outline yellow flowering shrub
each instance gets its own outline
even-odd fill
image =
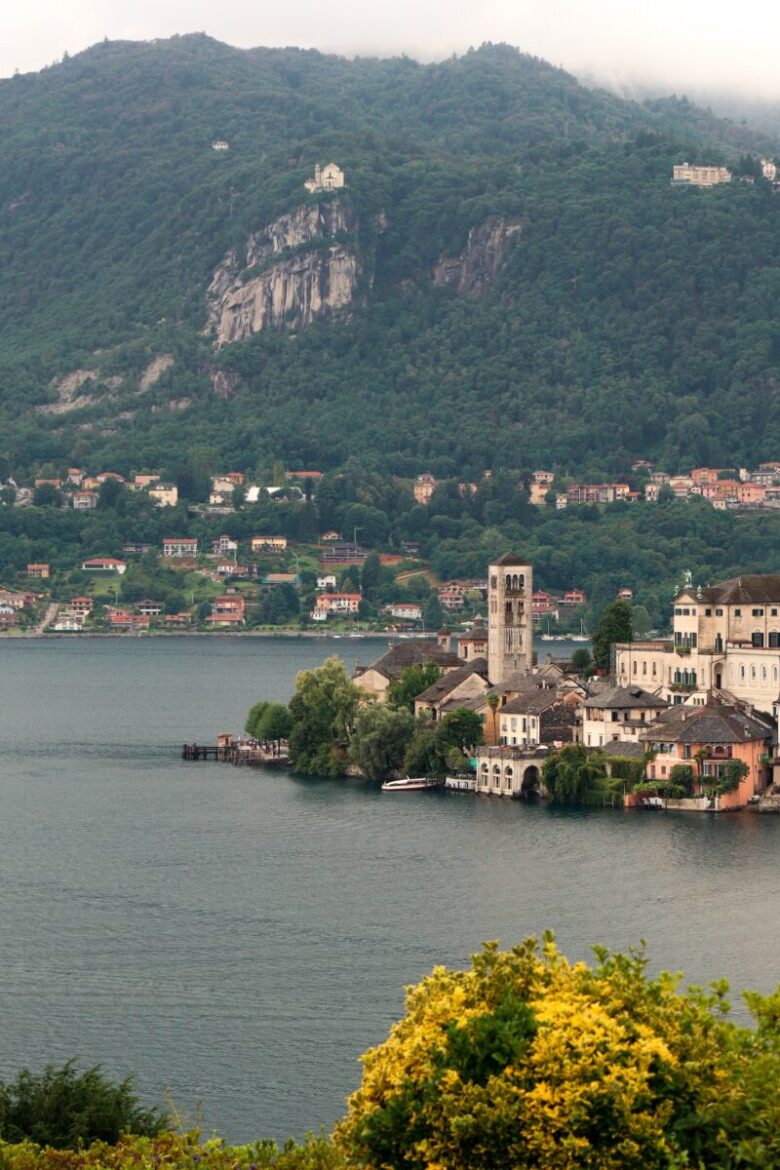
[[[598,965],[570,964],[547,936],[540,948],[533,939],[504,953],[489,944],[464,973],[439,968],[407,993],[407,1013],[381,1045],[365,1054],[363,1080],[334,1136],[350,1166],[379,1170],[663,1170],[682,1167],[780,1167],[780,1112],[773,1100],[780,1070],[777,1030],[780,1000],[759,998],[753,1007],[761,1025],[756,1032],[726,1023],[725,984],[708,996],[695,990],[680,994],[675,977],[646,978],[644,954],[613,955],[597,950]]]
[[[344,1170],[343,1158],[326,1137],[308,1136],[303,1143],[288,1142],[281,1151],[272,1140],[241,1146],[228,1146],[218,1137],[202,1143],[198,1130],[183,1134],[167,1132],[153,1138],[130,1136],[123,1138],[115,1145],[97,1142],[82,1150],[42,1148],[30,1142],[11,1145],[0,1141],[0,1170]]]

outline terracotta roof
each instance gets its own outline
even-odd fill
[[[604,690],[586,700],[584,706],[588,709],[623,709],[656,708],[668,706],[667,702],[659,695],[654,695],[637,686],[632,686],[627,687],[615,686]]]
[[[365,670],[373,670],[389,679],[399,679],[404,669],[414,665],[422,665],[433,662],[445,669],[463,666],[463,660],[452,652],[443,650],[434,642],[414,639],[403,641],[392,647]]]
[[[753,575],[744,575],[701,589],[701,596],[704,601],[714,604],[732,605],[737,604],[780,604],[780,574],[757,574]]]
[[[695,744],[716,744],[745,743],[772,737],[772,725],[749,714],[740,707],[710,700],[705,706],[677,705],[664,712],[648,731],[644,738],[650,740]]]

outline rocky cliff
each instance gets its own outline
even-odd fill
[[[459,255],[452,257],[442,256],[433,268],[434,285],[450,287],[465,295],[476,297],[482,296],[488,287],[494,283],[505,262],[510,245],[521,229],[519,221],[493,217],[472,228],[465,248]]]
[[[291,329],[304,327],[323,314],[343,311],[352,301],[361,272],[360,262],[348,236],[357,226],[352,206],[344,199],[337,198],[302,206],[250,235],[242,252],[230,251],[215,271],[208,290],[210,330],[215,334],[218,347],[237,341],[266,328]]]

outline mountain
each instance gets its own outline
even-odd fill
[[[632,102],[583,86],[564,72],[504,45],[489,45],[434,66],[403,59],[345,59],[297,49],[243,51],[197,35],[147,43],[104,43],[44,71],[0,81],[0,470],[24,476],[44,463],[176,470],[194,446],[245,470],[275,460],[334,469],[357,453],[386,472],[464,474],[490,466],[549,465],[572,472],[617,473],[634,456],[657,457],[673,468],[700,461],[731,465],[778,457],[780,431],[776,408],[780,336],[779,200],[763,180],[704,191],[669,187],[674,161],[723,162],[751,176],[757,155],[778,153],[776,140],[680,100]],[[309,193],[303,181],[331,159],[347,174],[344,189]]]

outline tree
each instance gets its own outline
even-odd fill
[[[166,1121],[161,1109],[142,1109],[133,1090],[132,1077],[114,1085],[104,1077],[99,1066],[78,1074],[71,1059],[59,1068],[50,1064],[38,1075],[23,1069],[12,1083],[0,1082],[0,1138],[8,1142],[32,1141],[44,1146],[75,1149],[98,1141],[115,1144],[124,1133],[152,1136],[166,1128]]]
[[[506,952],[489,943],[465,972],[438,967],[407,994],[406,1013],[385,1041],[364,1055],[362,1084],[349,1100],[347,1115],[337,1127],[334,1140],[349,1164],[368,1169],[446,1167],[450,1170],[540,1170],[671,1170],[685,1166],[721,1170],[775,1166],[780,1152],[777,1097],[765,1089],[780,1078],[780,994],[746,996],[757,1026],[753,1030],[728,1023],[727,985],[721,980],[709,995],[696,988],[680,994],[679,979],[666,973],[650,979],[643,949],[617,955],[596,947],[594,965],[567,962],[548,934],[540,945],[532,938]]]
[[[356,716],[354,732],[351,743],[351,756],[360,769],[369,779],[380,780],[399,772],[403,765],[406,749],[413,734],[415,725],[412,713],[405,708],[396,708],[383,704],[372,704],[361,709]]]
[[[255,729],[253,733],[258,740],[267,741],[276,741],[288,739],[292,729],[292,719],[288,707],[280,703],[268,703],[255,721]]]
[[[596,668],[602,671],[609,671],[611,664],[611,649],[616,642],[631,642],[633,632],[631,603],[626,600],[618,599],[608,605],[602,614],[592,638],[593,657]]]
[[[413,736],[409,742],[404,756],[403,769],[407,775],[443,778],[446,774],[445,762],[438,750],[437,731],[435,726],[428,716],[424,716],[417,720]]]
[[[257,701],[250,709],[246,718],[244,729],[247,734],[256,738],[259,738],[256,730],[265,712],[270,705],[268,701]]]
[[[55,488],[53,484],[45,483],[35,488],[32,501],[33,505],[37,507],[61,507],[62,503],[62,497],[59,491]]]
[[[569,744],[546,759],[542,771],[542,781],[553,800],[562,803],[584,803],[597,791],[607,776],[602,753],[587,748],[581,744]]]
[[[590,651],[584,647],[578,647],[574,652],[572,656],[572,665],[577,674],[581,675],[585,675],[589,672],[592,665],[592,657]]]
[[[431,593],[424,605],[422,616],[424,628],[430,630],[437,630],[441,628],[444,620],[444,613],[443,608],[436,593]]]
[[[404,708],[413,711],[415,699],[424,691],[441,677],[442,670],[434,661],[423,664],[417,664],[404,668],[399,679],[392,679],[388,687],[387,702],[391,707]]]
[[[299,672],[296,678],[296,689],[288,707],[293,722],[289,737],[289,753],[293,769],[302,774],[337,776],[345,773],[347,760],[347,748],[352,735],[360,697],[360,693],[348,677],[344,665],[338,657],[330,657],[317,669]]]
[[[439,748],[457,747],[464,754],[471,751],[483,742],[483,733],[481,720],[475,712],[463,707],[449,713],[440,721],[437,734]]]

